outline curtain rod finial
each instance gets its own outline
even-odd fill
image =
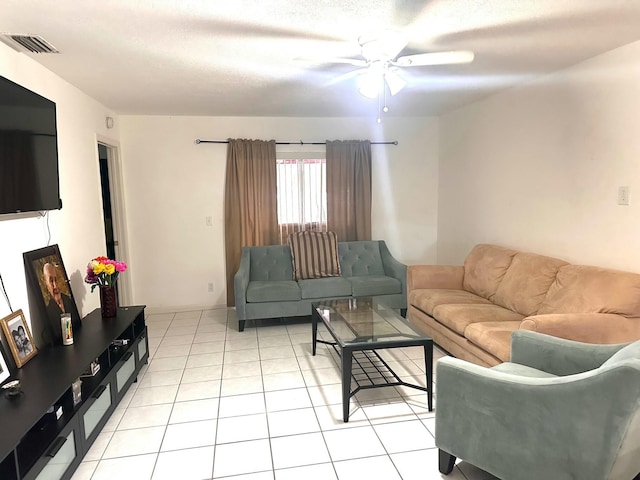
[[[196,144],[200,144],[201,142],[202,141],[198,138],[196,138],[194,143]]]

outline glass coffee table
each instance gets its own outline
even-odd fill
[[[433,340],[417,330],[403,317],[375,297],[358,297],[353,298],[318,300],[312,304],[312,349],[315,357],[317,342],[332,345],[341,357],[343,418],[344,422],[348,422],[350,398],[361,390],[389,386],[407,386],[427,392],[429,412],[432,408]],[[426,378],[426,387],[405,382],[395,373],[378,353],[377,350],[421,345],[424,349]],[[333,338],[332,342],[317,339],[318,322],[324,324]],[[351,380],[352,376],[356,385],[355,389],[351,390]]]

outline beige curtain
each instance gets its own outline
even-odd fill
[[[327,222],[328,230],[336,232],[339,241],[371,240],[371,144],[369,140],[363,141],[326,141],[327,207]]]
[[[276,170],[276,146],[274,140],[268,141],[236,139],[228,139],[225,190],[225,242],[227,293],[227,306],[234,306],[234,276],[239,266],[242,247],[249,246],[277,244],[279,240],[277,217]]]

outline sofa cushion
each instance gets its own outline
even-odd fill
[[[487,304],[468,305],[450,304],[442,304],[437,306],[433,310],[433,317],[439,322],[459,334],[464,335],[465,330],[470,323],[492,321],[496,322],[509,321],[522,321],[523,315],[504,308],[497,305]]]
[[[297,301],[301,299],[301,291],[296,281],[291,280],[279,281],[271,280],[273,281],[250,281],[247,288],[246,295],[246,299],[248,303],[261,302]]]
[[[511,333],[519,328],[520,321],[505,321],[503,322],[486,322],[469,324],[465,331],[464,336],[472,343],[505,362],[510,360],[511,340]]]
[[[353,241],[351,242],[343,242],[338,245],[338,252],[342,276],[347,277],[367,275],[386,275],[383,264],[378,241]]]
[[[298,280],[298,284],[300,287],[302,299],[329,298],[334,297],[351,296],[351,284],[345,279],[341,277],[334,277],[330,278]]]
[[[537,314],[558,313],[612,313],[629,317],[640,316],[640,274],[590,266],[572,265],[567,265],[560,268],[556,279],[550,288]]]
[[[550,257],[529,253],[517,253],[514,257],[500,284],[497,289],[494,299],[495,303],[509,309],[520,313],[526,316],[535,314],[543,301],[560,268],[568,263],[562,260]]]
[[[482,244],[477,244],[467,256],[464,262],[464,271],[463,288],[484,298],[492,300],[500,283],[517,252],[513,250],[494,245]]]
[[[325,232],[303,231],[290,234],[288,238],[288,242],[291,250],[293,265],[293,276],[294,280],[323,278],[326,277],[336,277],[341,275],[340,264],[338,260],[337,237],[334,232]]]
[[[433,310],[437,305],[446,304],[492,304],[488,300],[465,290],[437,289],[417,289],[409,292],[408,299],[408,303],[418,308],[429,315],[433,315]]]
[[[369,275],[365,276],[346,277],[346,279],[351,285],[352,295],[356,297],[361,296],[369,296],[393,294],[398,294],[402,292],[402,287],[401,283],[398,279],[381,275]]]
[[[249,272],[251,281],[291,281],[293,278],[292,261],[290,248],[286,245],[271,245],[269,246],[256,246],[250,247],[250,267]]]

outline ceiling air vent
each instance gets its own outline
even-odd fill
[[[32,53],[60,53],[56,48],[40,36],[34,35],[12,34],[1,34],[0,39],[1,41],[14,49],[18,51],[26,50]]]

